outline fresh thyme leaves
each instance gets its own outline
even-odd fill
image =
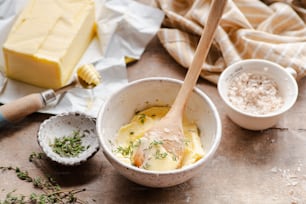
[[[17,166],[15,169],[16,174],[19,179],[24,180],[28,182],[32,182],[33,181],[31,177],[29,176],[27,171],[21,171]]]
[[[120,153],[121,155],[122,153],[122,156],[126,157],[131,155],[133,152],[133,146],[134,148],[133,142],[130,142],[128,146],[126,147],[118,146],[116,150],[116,152]]]
[[[173,161],[177,161],[178,158],[177,157],[175,154],[172,154],[172,159]]]
[[[150,146],[155,146],[164,144],[163,143],[163,141],[161,140],[155,140],[151,142]]]
[[[140,123],[144,124],[146,119],[146,115],[144,114],[139,114],[138,120],[139,118]]]
[[[25,203],[25,196],[21,195],[14,195],[12,194],[16,191],[15,190],[7,194],[5,199],[3,203],[4,204],[21,204]],[[2,204],[1,201],[0,202]]]
[[[155,158],[158,159],[165,159],[167,157],[168,153],[166,152],[162,152],[158,149],[157,149],[155,154]]]
[[[121,153],[123,156],[129,156],[132,150],[131,146],[129,144],[129,146],[125,148],[121,146],[120,145],[117,149],[117,152]]]
[[[29,157],[29,161],[32,162],[36,159],[43,159],[45,156],[45,154],[40,152],[40,153],[33,152]]]
[[[185,137],[184,142],[185,146],[189,146],[191,144],[191,140],[186,138]]]
[[[153,147],[157,147],[158,145],[162,145],[163,143],[163,141],[161,140],[156,140],[152,141],[148,147],[148,149],[152,149]]]
[[[76,195],[81,192],[86,191],[86,189],[62,190],[55,180],[50,176],[46,176],[45,178],[37,177],[32,177],[26,170],[22,170],[18,167],[4,167],[0,166],[0,171],[4,172],[5,171],[10,171],[15,173],[18,179],[31,183],[34,189],[41,190],[41,193],[32,193],[29,195],[21,195],[16,193],[16,189],[8,193],[2,202],[0,199],[0,204],[67,204],[71,203],[76,204],[84,204],[87,203],[79,199]],[[30,162],[34,161],[37,159],[41,159],[46,157],[41,153],[32,153],[29,157]]]
[[[62,157],[75,157],[90,147],[90,146],[85,147],[82,143],[82,138],[85,137],[85,133],[81,134],[80,131],[75,131],[69,136],[64,136],[59,138],[55,138],[54,143],[49,145],[53,151]]]
[[[128,146],[121,146],[115,147],[117,148],[112,151],[118,153],[120,153],[122,156],[126,157],[128,157],[132,156],[133,152],[135,148],[139,147],[139,146],[141,142],[141,140],[137,139],[139,140],[133,141],[135,142],[130,141]]]

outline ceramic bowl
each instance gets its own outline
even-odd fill
[[[256,59],[252,59],[248,60],[243,60],[233,64],[226,68],[222,73],[219,79],[218,84],[218,90],[219,94],[224,102],[226,106],[226,111],[229,118],[235,123],[241,127],[246,129],[253,130],[262,130],[273,127],[276,124],[286,111],[288,111],[295,103],[297,99],[298,93],[298,87],[296,81],[294,77],[296,73],[292,68],[285,68],[275,63],[266,60]],[[277,110],[270,113],[260,115],[243,111],[235,106],[229,101],[228,92],[230,84],[235,77],[243,73],[253,73],[262,74],[267,76],[272,79],[276,82],[278,88],[279,94],[283,99],[284,104]]]
[[[200,173],[205,174],[202,169],[207,162],[211,159],[217,148],[221,139],[221,134],[222,128],[218,112],[215,106],[208,96],[199,89],[195,88],[192,93],[185,109],[185,113],[188,119],[195,122],[199,128],[201,141],[205,152],[205,156],[192,165],[179,169],[168,171],[151,171],[143,169],[124,163],[117,158],[113,153],[112,145],[114,141],[119,128],[128,123],[138,110],[140,111],[153,106],[168,106],[172,104],[181,86],[182,81],[168,78],[147,78],[134,81],[118,91],[109,98],[100,109],[97,119],[97,131],[102,149],[105,156],[118,172],[135,183],[150,187],[167,187],[176,185],[184,182],[190,179]]]
[[[56,162],[65,165],[78,165],[86,161],[94,155],[98,151],[100,146],[96,132],[96,124],[94,119],[84,114],[76,112],[72,112],[68,113],[65,113],[53,116],[43,122],[40,126],[38,132],[38,142],[47,157]],[[76,131],[78,131],[80,136],[85,136],[81,138],[82,144],[85,148],[81,153],[76,156],[70,157],[64,157],[54,152],[50,144],[54,144],[54,138],[69,137]]]

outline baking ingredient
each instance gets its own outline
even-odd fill
[[[78,68],[77,73],[78,77],[84,81],[87,83],[85,84],[92,86],[96,86],[100,84],[101,78],[100,74],[93,65],[94,64],[86,64]]]
[[[183,127],[185,139],[184,141],[185,147],[183,159],[179,164],[177,158],[171,152],[167,152],[163,146],[163,141],[161,140],[150,141],[149,148],[143,151],[149,155],[140,167],[149,170],[163,171],[164,170],[169,169],[169,166],[179,166],[179,168],[192,164],[204,156],[204,151],[201,143],[197,126],[193,123],[184,118],[183,123]],[[113,151],[119,159],[128,164],[135,165],[132,163],[134,151],[139,145],[140,140],[147,131],[153,126],[155,122],[161,119],[168,111],[170,107],[152,107],[135,114],[130,123],[121,127],[116,138],[115,143],[113,147]]]
[[[10,78],[18,80],[41,87],[56,89],[65,85],[70,80],[75,67],[84,52],[88,46],[95,33],[95,6],[93,0],[80,0],[76,1],[66,0],[59,1],[49,0],[30,0],[14,24],[3,46],[3,50],[5,59],[6,71],[6,76]]]
[[[128,64],[132,63],[133,62],[137,61],[137,59],[130,57],[127,56],[123,59],[125,59],[125,63]]]
[[[74,131],[71,136],[56,137],[54,141],[50,146],[51,147],[53,151],[62,157],[76,157],[87,149],[89,148],[89,146],[85,147],[82,143],[82,138],[86,136],[85,135],[83,132],[81,135],[80,131]]]
[[[231,103],[237,108],[243,110],[241,111],[247,112],[252,114],[263,115],[271,113],[276,111],[280,109],[283,105],[284,101],[279,92],[278,87],[275,81],[271,78],[263,74],[255,73],[246,73],[244,72],[234,77],[229,85],[228,92],[228,98]]]

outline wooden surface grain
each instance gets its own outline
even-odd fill
[[[258,132],[241,129],[230,121],[224,112],[224,105],[217,92],[216,86],[200,78],[196,85],[209,96],[218,108],[223,123],[223,134],[221,143],[213,159],[209,162],[200,175],[178,186],[160,189],[147,188],[136,184],[119,175],[105,158],[101,150],[86,163],[75,167],[65,167],[46,160],[36,163],[28,162],[29,155],[33,152],[42,152],[36,140],[39,124],[51,115],[35,113],[18,123],[0,130],[0,166],[16,166],[28,171],[32,176],[52,175],[64,189],[77,189],[86,188],[85,192],[78,194],[81,199],[89,203],[171,203],[246,203],[306,204],[306,111],[305,107],[306,101],[306,80],[299,81],[299,96],[296,104],[279,122],[274,128]],[[170,77],[183,80],[186,70],[175,62],[164,49],[155,37],[150,43],[140,60],[127,68],[129,81],[147,77],[159,76]],[[34,191],[30,184],[20,180],[13,174],[9,172],[0,172],[0,200],[4,199],[6,194],[14,190],[18,193],[28,195]]]

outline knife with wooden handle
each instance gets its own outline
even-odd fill
[[[57,96],[58,95],[64,92],[73,87],[77,84],[77,80],[74,80],[69,84],[55,91],[53,89],[49,89],[40,93],[36,93],[30,94],[16,100],[0,106],[0,128],[5,125],[11,123],[17,122],[24,118],[32,113],[36,112],[41,109],[55,101]]]

